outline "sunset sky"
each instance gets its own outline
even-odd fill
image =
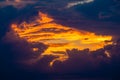
[[[81,77],[85,76],[85,78],[89,76],[96,77],[105,77],[104,74],[109,74],[105,76],[113,75],[115,78],[119,74],[120,68],[119,70],[120,64],[119,66],[120,61],[119,56],[120,58],[120,35],[119,37],[120,31],[120,0],[1,0],[0,3],[0,48],[1,62],[2,60],[1,67],[1,71],[0,73],[4,76],[13,76],[12,74],[16,74],[16,77],[22,76],[29,80],[28,75],[31,75],[32,80],[36,76],[40,76],[34,80],[37,80],[45,77],[46,80],[48,76],[52,80],[58,78],[52,78],[59,74],[60,77],[65,74],[68,75],[72,74]],[[26,77],[22,75],[25,73]],[[46,74],[48,75],[46,78]],[[16,78],[12,77],[10,78]]]

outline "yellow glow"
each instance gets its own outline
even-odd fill
[[[38,48],[33,48],[34,53],[35,52],[39,50]]]
[[[69,28],[71,27],[61,25],[54,22],[54,20],[47,15],[40,12],[38,18],[34,22],[28,23],[24,22],[19,25],[15,24],[12,24],[12,29],[20,38],[24,38],[25,39],[29,42],[31,43],[35,42],[39,43],[40,42],[44,43],[44,44],[49,46],[47,50],[41,55],[39,56],[49,55],[58,56],[58,58],[54,59],[51,63],[50,61],[50,66],[52,66],[55,61],[58,60],[63,61],[65,60],[70,57],[65,53],[66,49],[70,49],[76,48],[80,50],[82,50],[86,48],[89,48],[91,51],[96,50],[103,47],[108,44],[110,44],[113,42],[105,43],[105,41],[110,41],[112,38],[112,36],[95,35],[97,34],[89,32],[88,31],[78,30],[74,28]],[[33,51],[37,51],[37,48],[34,48]]]
[[[111,57],[109,52],[107,51],[105,51],[105,54],[108,55],[106,56],[110,58]]]

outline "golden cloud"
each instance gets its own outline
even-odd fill
[[[12,24],[11,28],[13,32],[19,36],[19,37],[24,39],[30,43],[44,43],[44,44],[49,46],[42,55],[40,55],[39,59],[35,59],[38,60],[39,60],[41,56],[50,55],[56,56],[59,57],[55,59],[51,62],[50,63],[51,67],[53,65],[54,61],[58,60],[63,61],[69,58],[69,57],[66,52],[66,49],[70,49],[76,48],[80,50],[82,50],[88,48],[92,51],[96,50],[100,48],[103,48],[105,45],[112,44],[111,39],[112,41],[112,36],[107,35],[97,35],[94,33],[86,31],[80,30],[73,28],[72,28],[68,26],[64,26],[60,24],[55,23],[54,19],[53,19],[46,14],[39,12],[39,15],[35,21],[29,23],[25,22],[22,22],[22,23],[18,25],[19,24]],[[39,48],[34,48],[33,51],[37,51],[38,49]],[[110,41],[108,42],[106,44],[106,41]]]

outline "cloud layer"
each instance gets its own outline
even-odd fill
[[[34,4],[38,1],[30,0],[25,0],[27,1],[23,0],[7,0],[5,1],[1,1],[0,3],[0,7],[10,6],[14,6],[16,8],[22,8],[29,4]]]
[[[34,43],[35,44],[30,44],[22,39],[17,38],[13,35],[12,37],[11,33],[7,33],[9,32],[11,23],[16,23],[17,20],[19,24],[20,23],[24,21],[29,24],[29,20],[34,21],[32,16],[35,16],[39,10],[40,11],[48,14],[53,18],[54,18],[56,24],[60,24],[64,26],[68,26],[71,28],[76,28],[81,30],[86,30],[89,32],[93,32],[97,34],[103,34],[112,35],[115,39],[115,37],[119,38],[120,30],[119,25],[120,27],[120,20],[119,1],[117,0],[94,0],[93,2],[81,4],[77,4],[76,2],[82,1],[84,0],[39,0],[37,4],[36,0],[35,1],[31,0],[5,0],[7,1],[1,0],[0,3],[0,37],[2,34],[2,39],[0,39],[0,55],[2,60],[0,61],[2,62],[1,67],[1,72],[2,74],[2,70],[6,74],[7,72],[13,73],[11,72],[16,72],[16,74],[23,74],[27,69],[29,68],[28,72],[33,70],[34,68],[37,75],[40,74],[36,72],[38,72],[42,73],[55,71],[55,73],[60,72],[72,72],[70,73],[79,72],[83,73],[86,72],[88,76],[89,75],[95,75],[97,74],[91,72],[98,72],[98,76],[102,75],[103,73],[106,77],[106,75],[111,76],[118,74],[119,74],[120,70],[119,71],[120,63],[120,51],[118,43],[113,44],[92,52],[89,49],[81,50],[76,49],[63,51],[53,51],[54,54],[58,53],[58,52],[62,54],[67,53],[65,52],[70,53],[69,56],[70,58],[62,63],[58,61],[58,57],[50,56],[45,56],[44,58],[38,57],[37,56],[44,52],[45,48],[46,50],[48,46],[42,43],[38,44]],[[36,63],[33,63],[33,65],[29,64],[31,66],[22,65],[18,65],[15,61],[20,60],[30,59],[33,58],[32,61],[37,58],[38,59]],[[45,31],[60,33],[70,31],[68,30],[52,28],[43,28],[44,33]],[[51,61],[56,58],[57,58],[53,67],[51,68],[48,66],[50,61]],[[55,44],[51,46],[57,47],[67,45],[67,44]],[[64,9],[69,3],[73,3],[73,5],[69,8]],[[19,73],[22,72],[22,71],[15,70],[17,66],[18,67],[22,67],[22,68],[19,69],[23,71],[23,73]],[[37,20],[39,21],[43,24],[48,21],[43,21]],[[29,77],[31,76],[29,75],[24,75]],[[48,35],[41,35],[44,36],[50,36]],[[35,23],[35,26],[37,26],[37,23]],[[89,38],[85,38],[86,41]],[[25,66],[24,70],[22,66]],[[39,50],[38,48],[43,48]],[[38,30],[40,29],[35,29]],[[4,38],[7,37],[6,39]],[[93,54],[88,54],[91,53]],[[10,75],[9,73],[7,74]]]

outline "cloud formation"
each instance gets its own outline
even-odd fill
[[[22,8],[29,4],[34,4],[38,1],[30,0],[25,0],[27,1],[23,0],[4,0],[6,1],[1,1],[0,3],[0,7],[10,6],[11,5],[15,7],[16,8]]]
[[[71,2],[67,4],[66,8],[70,8],[80,4],[83,5],[84,4],[93,2],[95,0],[83,0],[81,1]]]
[[[94,33],[81,30],[73,28],[71,28],[68,26],[64,26],[55,22],[53,18],[49,17],[49,15],[39,12],[39,15],[35,17],[35,19],[28,23],[24,21],[19,24],[12,24],[11,27],[11,32],[12,32],[22,39],[25,39],[27,42],[32,43],[45,43],[43,44],[48,45],[48,48],[43,52],[41,57],[47,56],[51,55],[56,57],[57,55],[57,58],[50,62],[50,66],[52,66],[52,65],[56,60],[63,61],[69,58],[65,51],[67,50],[65,49],[70,49],[76,48],[80,50],[82,50],[88,48],[92,51],[96,50],[100,48],[103,48],[105,45],[112,44],[112,40],[111,42],[112,36],[108,35],[97,35]],[[35,51],[40,48],[37,47],[32,49]],[[42,58],[39,58],[35,60],[35,62],[40,60]],[[109,41],[107,44],[106,41]]]
[[[91,73],[100,69],[104,71],[101,72],[107,71],[108,70],[108,72],[110,71],[111,72],[115,70],[115,68],[113,69],[113,65],[114,67],[118,68],[117,67],[119,68],[119,65],[115,65],[120,63],[119,55],[120,57],[120,47],[119,43],[117,43],[114,45],[115,44],[105,46],[104,48],[99,49],[95,51],[89,51],[89,49],[82,50],[74,49],[70,50],[66,50],[67,53],[69,57],[69,59],[63,62],[56,61],[54,65],[53,64],[54,69],[56,72],[65,73],[82,73],[82,74],[86,72],[87,72],[88,75],[89,73],[90,70],[90,74]],[[108,54],[104,53],[107,51],[108,51]],[[106,69],[105,71],[106,66],[108,69]],[[111,68],[114,70],[110,70]],[[108,73],[108,74],[112,74],[110,73]],[[108,55],[109,53],[109,57]],[[100,73],[99,71],[98,73]],[[104,74],[103,72],[102,74]]]
[[[60,24],[66,26],[74,27],[74,28],[86,30],[89,32],[90,31],[94,31],[95,33],[104,34],[114,34],[119,36],[120,31],[119,30],[119,23],[109,22],[113,20],[108,18],[112,16],[106,10],[106,6],[104,6],[100,7],[102,3],[107,1],[109,0],[95,0],[98,1],[104,1],[100,3],[98,2],[97,4],[94,0],[95,3],[91,5],[85,3],[85,5],[81,6],[81,5],[76,7],[80,7],[78,9],[78,12],[74,7],[69,9],[63,10],[64,9],[59,10],[57,9],[65,7],[67,3],[71,3],[69,1],[65,0],[51,0],[51,2],[47,2],[50,0],[43,0],[43,3],[41,0],[39,5],[39,3],[36,4],[40,7],[38,8],[37,6],[37,10],[40,10],[46,13],[47,13],[53,17],[55,17],[55,21]],[[61,54],[70,53],[69,56],[70,58],[66,61],[62,63],[59,61],[58,60],[58,56],[55,62],[54,69],[59,72],[68,72],[66,71],[70,72],[74,71],[79,72],[83,70],[92,69],[96,69],[96,67],[100,69],[101,69],[100,66],[104,66],[105,65],[109,66],[110,65],[106,62],[110,62],[113,67],[114,65],[112,64],[120,64],[117,62],[119,62],[120,50],[118,45],[112,45],[112,47],[110,46],[107,47],[107,51],[105,52],[104,53],[104,49],[102,49],[92,52],[89,51],[88,49],[79,51],[77,50],[69,51],[68,49],[65,53],[64,51],[52,51],[52,53],[56,54],[60,53]],[[13,53],[15,54],[14,58],[20,59],[22,58],[23,59],[27,58],[29,59],[32,57],[36,58],[35,56],[38,55],[40,55],[44,49],[44,45],[45,46],[45,50],[47,46],[43,44],[39,44],[31,45],[24,41],[22,42],[12,40],[13,38],[13,36],[8,35],[9,38],[5,39],[7,40],[11,39],[12,43],[6,43],[0,42],[3,45],[0,45],[1,49],[0,50],[1,55],[4,56],[1,58],[4,58],[2,63],[7,63],[4,61],[12,62],[13,57],[11,57]],[[29,14],[30,18],[32,14],[32,9],[23,11],[22,10],[27,4],[34,4],[35,1],[25,0],[5,0],[7,1],[2,1],[0,2],[0,6],[2,5],[2,7],[7,6],[8,6],[8,4],[13,6],[14,7],[9,6],[11,8],[1,8],[4,10],[1,10],[0,14],[1,19],[0,20],[1,21],[0,23],[2,23],[0,29],[0,33],[4,31],[1,28],[6,27],[2,25],[2,24],[11,23],[11,18],[8,17],[12,16],[12,20],[16,21],[17,20],[13,19],[17,17],[15,15],[19,16],[18,20],[22,19],[23,21],[25,17],[29,17],[25,15],[25,11]],[[40,69],[44,71],[48,71],[49,67],[49,62],[51,62],[54,58],[55,60],[54,56],[46,56],[41,59],[39,61],[37,57],[37,62],[32,66],[36,67],[32,69]],[[54,28],[42,28],[41,31],[45,32],[47,31],[55,33],[60,33],[70,31],[69,29],[66,30],[62,28],[63,29],[57,29],[56,27]],[[119,6],[114,7],[113,5],[113,13],[119,15]],[[56,49],[56,47],[67,45],[69,45],[66,43],[64,44],[52,44],[49,46],[55,47],[55,49],[53,50],[57,50]],[[107,21],[97,21],[93,18],[95,15],[100,18],[101,19],[110,19],[106,22]],[[24,14],[21,14],[15,13],[16,10],[12,9],[13,7],[20,8],[23,8],[21,9],[19,11]],[[38,20],[41,24],[45,24],[47,22],[51,21],[51,18],[50,20],[46,20],[44,21]],[[40,39],[45,42],[46,41],[54,40],[54,42],[59,39]],[[82,40],[87,41],[88,41],[92,39],[95,39],[90,36],[90,38],[85,38]],[[85,12],[81,15],[82,10],[80,10],[81,7],[88,12]],[[40,31],[31,33],[32,35],[36,35],[36,34]],[[48,36],[52,37],[49,35],[39,35],[44,37]],[[92,18],[87,17],[90,15],[90,16],[92,15],[90,14],[94,15]],[[2,4],[1,3],[6,2],[8,3],[4,5]],[[34,26],[34,29],[36,25],[37,27],[37,22]],[[77,0],[69,0],[72,1],[79,1]],[[114,71],[112,66],[112,68],[108,70],[112,70],[111,69]],[[114,58],[110,59],[112,55],[113,57]],[[88,53],[94,53],[92,55]],[[113,63],[111,63],[111,60],[113,60]],[[97,9],[98,12],[96,13],[95,13]],[[22,2],[26,2],[22,4],[21,5]],[[22,6],[19,7],[18,4]],[[97,5],[95,8],[93,7],[96,5]],[[14,2],[14,4],[12,3],[10,2]],[[98,10],[98,8],[100,9],[102,10]],[[27,3],[30,2],[33,2],[31,3]],[[120,17],[115,16],[118,18]],[[7,65],[6,70],[8,67]],[[118,9],[115,8],[118,7]],[[113,14],[112,17],[114,17]],[[16,61],[16,59],[13,60]],[[108,6],[109,7],[112,5]],[[4,19],[5,16],[5,21]],[[40,29],[35,29],[38,30]],[[95,40],[97,39],[96,37]],[[78,42],[77,40],[76,43]],[[12,47],[12,52],[11,50]]]

